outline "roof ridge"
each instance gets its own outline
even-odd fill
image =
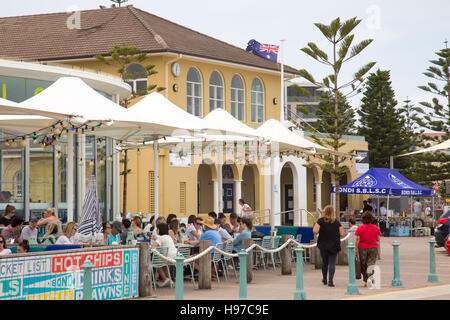
[[[213,37],[195,30],[187,27],[180,24],[167,19],[137,8],[132,7],[134,8],[133,9],[137,10],[149,15],[153,16],[157,18],[168,22],[176,25],[182,28],[190,31],[200,35],[205,36],[209,38],[222,43],[226,45],[243,51],[247,53],[255,56],[258,57],[258,56],[253,54],[253,53],[247,51],[242,48],[219,39]],[[279,66],[281,69],[281,63],[276,62],[275,64]],[[267,61],[272,62],[263,58],[259,57],[260,58]]]
[[[73,12],[74,11],[60,11],[62,12],[57,12],[41,13],[25,15],[17,16],[6,16],[0,17],[0,19],[17,18],[35,17],[37,16],[56,15],[69,14]],[[125,9],[133,5],[128,5],[130,6],[122,7],[114,7],[101,9],[99,8],[93,9],[79,10],[81,13],[90,11],[109,10],[114,10]]]
[[[169,47],[163,38],[153,30],[149,24],[141,17],[137,11],[137,9],[132,6],[128,6],[126,7],[130,9],[129,10],[144,27],[151,33],[154,38],[164,49],[168,49]]]

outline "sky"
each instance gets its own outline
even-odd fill
[[[358,56],[344,64],[342,71],[342,81],[347,82],[358,69],[365,64],[372,61],[377,63],[372,70],[390,70],[392,85],[398,102],[401,106],[406,97],[417,105],[421,101],[431,101],[432,96],[417,87],[428,83],[428,78],[422,74],[430,65],[429,60],[435,59],[435,52],[445,47],[444,41],[450,38],[450,0],[409,1],[403,0],[329,0],[313,1],[291,0],[228,0],[224,1],[212,0],[173,0],[167,1],[129,0],[126,5],[131,4],[138,8],[239,47],[245,49],[248,41],[253,38],[262,43],[278,44],[284,38],[284,63],[297,69],[306,69],[319,81],[331,71],[299,50],[310,42],[314,42],[331,56],[331,47],[313,23],[319,22],[327,25],[335,18],[340,17],[342,21],[356,16],[363,21],[354,30],[355,40],[374,39],[372,43]],[[0,17],[56,12],[65,12],[79,8],[80,10],[95,9],[100,5],[110,6],[110,0],[17,0],[1,6]],[[361,95],[349,100],[355,109],[359,106]]]

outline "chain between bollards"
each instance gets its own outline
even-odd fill
[[[306,300],[306,294],[304,290],[303,281],[303,253],[304,249],[300,246],[297,246],[295,249],[296,257],[297,261],[296,276],[297,281],[296,286],[296,290],[294,294],[294,300]]]
[[[394,271],[394,276],[392,282],[392,287],[402,287],[402,282],[400,278],[399,258],[399,247],[400,243],[395,241],[392,243],[393,247],[393,258],[394,266],[393,264]]]
[[[80,266],[84,269],[83,292],[83,300],[92,300],[92,269],[94,266],[91,262],[90,260],[86,259],[82,266]]]
[[[348,249],[348,256],[349,276],[349,282],[347,288],[346,294],[351,294],[356,295],[360,294],[359,291],[358,286],[356,282],[355,263],[355,247],[354,243],[349,243],[347,247]]]
[[[436,283],[439,282],[438,277],[436,273],[435,252],[434,247],[435,247],[435,243],[436,243],[434,238],[432,238],[429,240],[430,250],[430,272],[428,276],[428,282]]]
[[[240,249],[242,250],[238,253],[240,261],[239,276],[239,300],[248,300],[247,295],[247,256],[248,254],[246,250],[242,249]]]
[[[180,253],[178,252],[177,256],[175,257],[176,265],[176,273],[175,294],[175,300],[184,300],[184,280],[183,273],[184,267],[183,269],[184,256]]]

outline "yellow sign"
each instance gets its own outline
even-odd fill
[[[450,203],[450,199],[448,198],[447,197],[445,201],[448,203]]]
[[[27,300],[73,300],[73,289],[69,291],[55,292],[42,294],[30,296],[27,297]]]

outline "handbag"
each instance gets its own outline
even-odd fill
[[[355,256],[355,271],[356,279],[361,279],[362,275],[361,277],[361,266],[359,258],[359,256]]]

